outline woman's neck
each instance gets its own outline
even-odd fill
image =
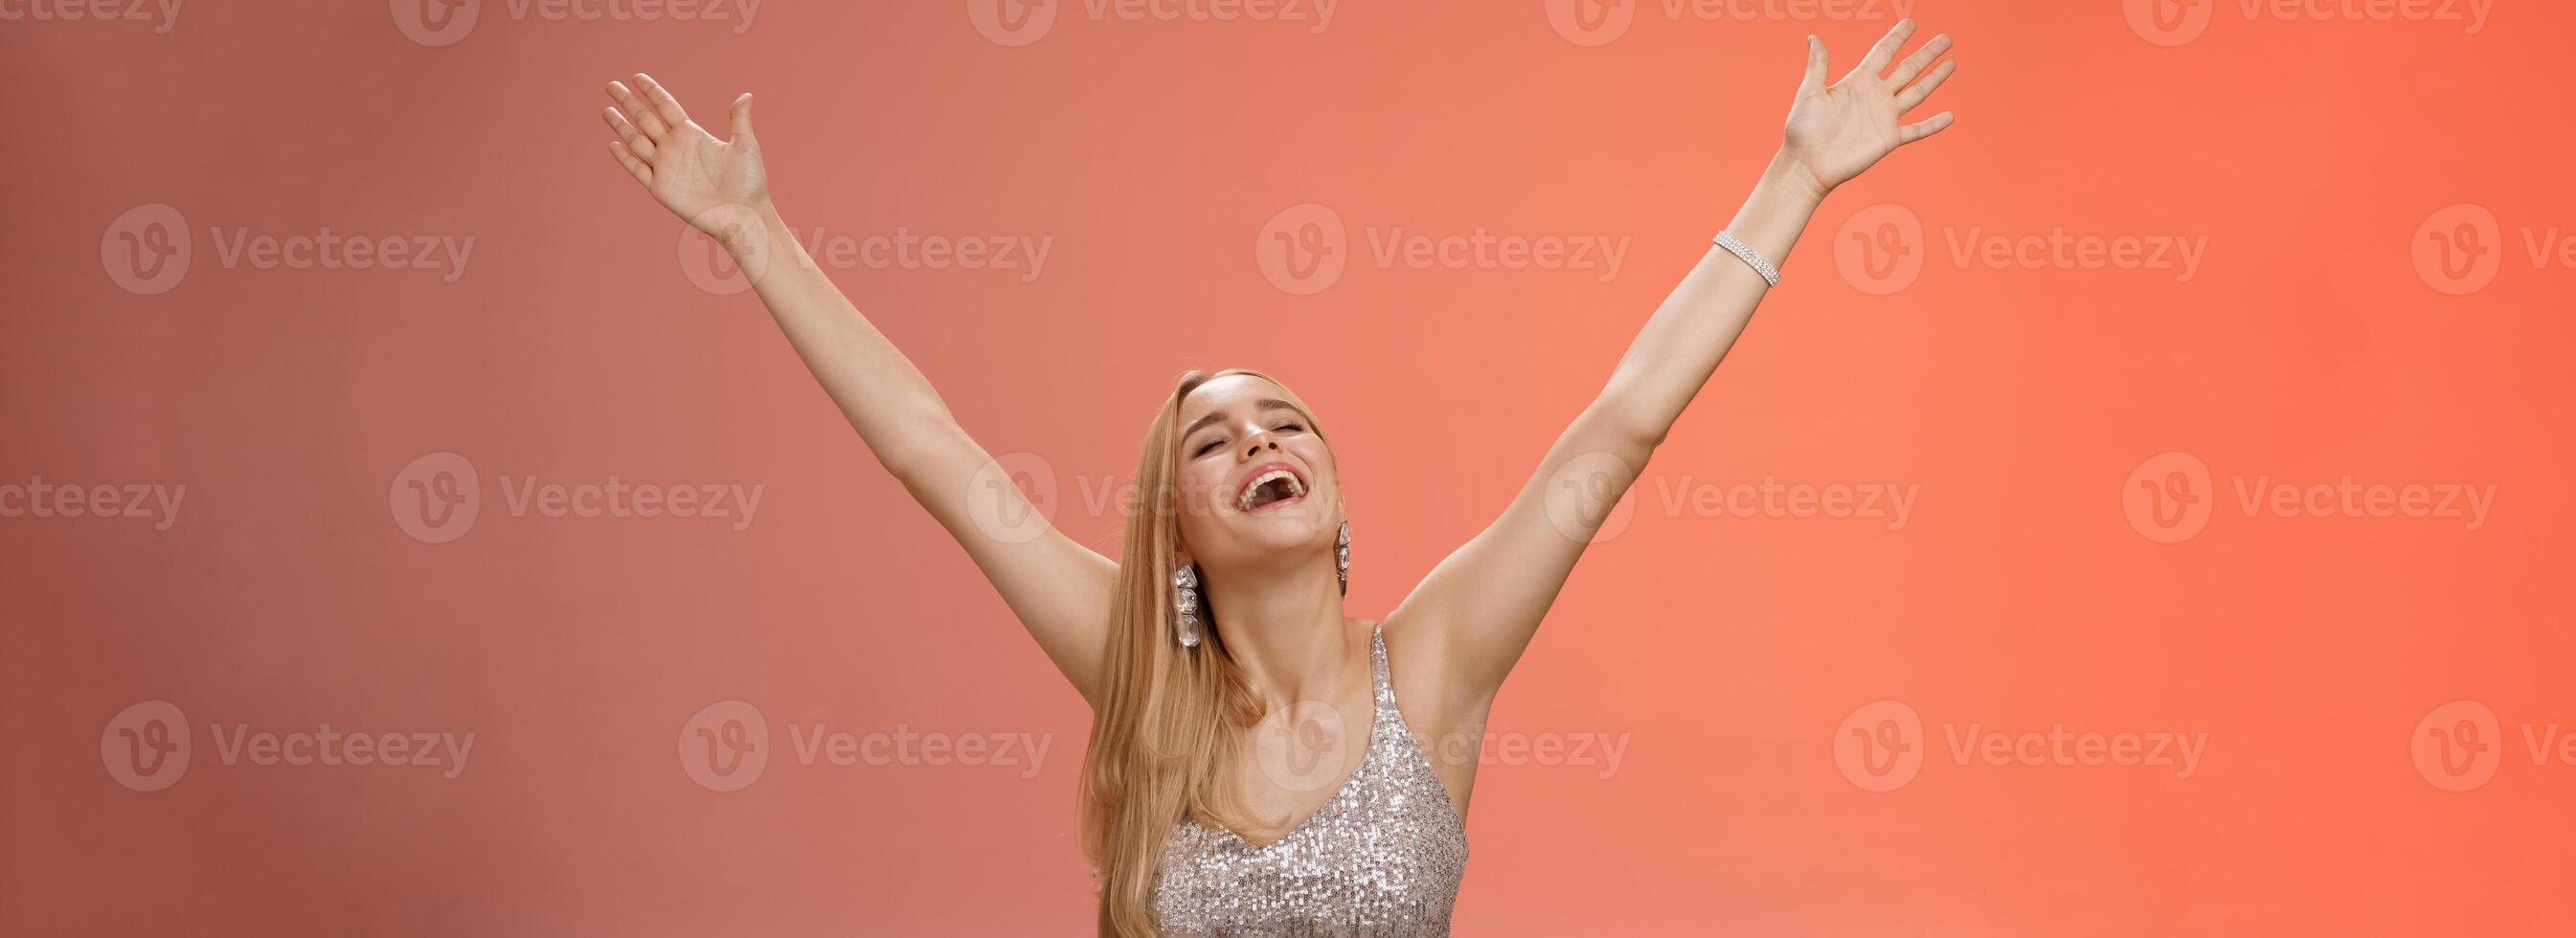
[[[1344,614],[1338,580],[1326,569],[1320,577],[1301,569],[1276,580],[1239,575],[1206,585],[1208,606],[1230,657],[1246,672],[1256,693],[1273,709],[1289,707],[1300,701],[1328,700],[1346,686],[1353,659],[1353,621]]]

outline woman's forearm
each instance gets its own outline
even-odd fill
[[[1660,442],[1735,342],[1770,287],[1748,263],[1714,243],[1651,316],[1617,366],[1595,407],[1607,419],[1649,445]],[[1826,192],[1811,175],[1784,156],[1775,156],[1725,230],[1778,267],[1785,267],[1788,255]]]
[[[944,437],[956,430],[954,418],[925,375],[849,301],[790,232],[774,206],[765,202],[755,212],[758,229],[721,238],[796,352],[883,465],[907,482],[935,436]]]

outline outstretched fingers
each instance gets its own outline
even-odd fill
[[[1903,87],[1912,80],[1950,48],[1952,40],[1946,33],[1936,36],[1913,54],[1899,62],[1894,72],[1887,77],[1889,87]]]
[[[638,72],[633,77],[638,89],[661,120],[674,130],[687,126],[689,122],[688,115],[673,95],[647,74]]]
[[[671,127],[663,123],[654,110],[623,82],[611,81],[606,87],[606,92],[621,112],[632,119],[635,126],[641,129],[648,139],[658,141],[670,133]]]
[[[1899,114],[1909,111],[1924,101],[1955,69],[1955,60],[1945,59],[1938,63],[1922,80],[1904,88],[1895,98]]]
[[[649,161],[654,157],[656,150],[654,142],[647,137],[614,106],[602,109],[602,118],[628,149],[639,158]]]
[[[1901,20],[1876,43],[1848,77],[1862,77],[1877,78],[1894,58],[1895,54],[1912,35],[1916,27],[1913,19],[1907,18]]]
[[[611,154],[638,182],[647,186],[651,186],[652,170],[649,163],[637,157],[625,142],[612,140],[608,145]]]
[[[1899,145],[1908,144],[1932,135],[1950,126],[1954,119],[1952,112],[1944,111],[1924,120],[1900,126]]]

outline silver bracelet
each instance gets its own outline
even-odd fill
[[[1749,265],[1766,280],[1768,285],[1776,287],[1779,281],[1779,274],[1776,268],[1757,252],[1722,229],[1713,239],[1714,243],[1734,254]]]

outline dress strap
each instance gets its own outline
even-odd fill
[[[1371,647],[1371,669],[1373,685],[1375,715],[1381,719],[1393,716],[1400,717],[1392,685],[1391,671],[1383,638],[1383,622],[1373,624]]]

